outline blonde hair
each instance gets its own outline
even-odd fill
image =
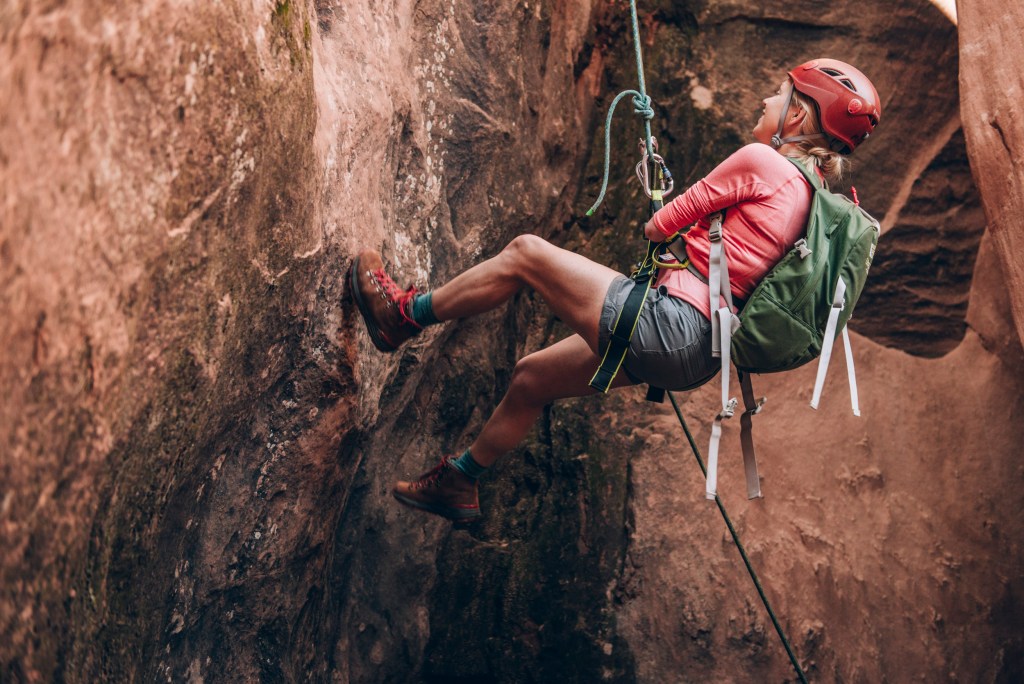
[[[806,135],[821,134],[817,137],[792,143],[799,149],[796,159],[810,168],[816,168],[820,170],[828,184],[839,184],[849,167],[849,161],[847,157],[829,149],[828,140],[820,125],[820,117],[816,103],[798,91],[793,91],[793,102],[799,105],[806,113],[800,133]]]

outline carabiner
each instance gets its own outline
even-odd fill
[[[649,157],[645,141],[641,138],[639,145],[642,155],[641,159],[636,166],[636,174],[647,197],[652,199],[654,195],[650,182],[648,164],[649,159],[659,166],[661,172],[658,176],[660,195],[662,199],[670,194],[674,188],[674,180],[663,158],[657,152],[657,140],[652,135],[651,140],[653,152],[653,157]]]

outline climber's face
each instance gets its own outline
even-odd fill
[[[780,85],[774,94],[762,100],[762,106],[761,115],[754,127],[753,134],[756,140],[765,144],[771,144],[771,138],[777,131],[780,115],[785,104],[789,90],[792,86],[787,77]]]

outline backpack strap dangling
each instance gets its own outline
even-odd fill
[[[853,355],[848,330],[848,325],[844,325],[842,330],[848,374],[848,379],[850,387],[852,411],[855,416],[860,416],[859,402]]]
[[[840,313],[845,306],[845,294],[847,287],[845,282],[841,276],[837,282],[832,304],[827,321],[823,337],[821,352],[810,406],[816,410],[818,407],[834,344],[838,320]]]
[[[728,262],[722,232],[723,228],[724,212],[717,212],[709,217],[709,238],[711,245],[709,259],[709,295],[712,329],[712,357],[721,357],[721,388],[722,408],[714,420],[709,448],[705,498],[712,499],[716,498],[718,453],[723,420],[733,417],[737,403],[736,398],[729,398],[730,341],[732,335],[739,326],[739,319],[732,314],[733,303],[728,271]],[[726,306],[721,306],[722,297],[726,302]]]
[[[738,374],[740,381],[745,410],[741,415],[741,442],[744,459],[744,466],[748,495],[748,500],[762,497],[752,434],[752,417],[761,411],[767,398],[763,396],[757,401],[753,391],[749,373],[740,371]]]
[[[733,416],[737,403],[736,399],[732,398],[725,402],[722,409],[713,422],[709,447],[706,480],[706,498],[713,501],[717,495],[717,471],[719,447],[722,431],[722,421]]]
[[[847,286],[843,278],[839,277],[824,334],[816,379],[810,406],[817,410],[821,395],[836,336],[836,330],[840,313],[845,307]],[[859,402],[852,349],[847,326],[843,325],[842,334],[850,388],[852,409],[855,416],[860,416]]]

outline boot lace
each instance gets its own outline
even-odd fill
[[[415,489],[420,490],[430,488],[436,488],[452,466],[450,464],[451,456],[444,456],[439,464],[419,477],[413,485]]]
[[[403,320],[418,329],[422,329],[422,326],[416,323],[407,312],[412,298],[420,292],[411,284],[408,289],[403,291],[391,277],[382,268],[371,271],[373,277],[386,296],[388,300],[397,306],[400,315]]]

